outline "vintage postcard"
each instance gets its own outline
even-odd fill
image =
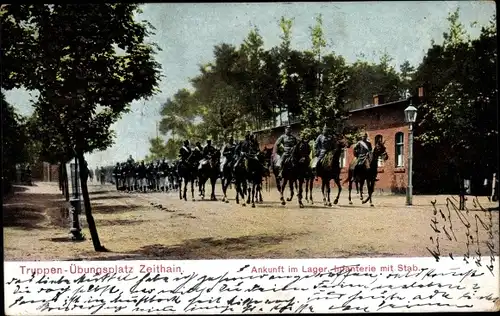
[[[499,311],[499,267],[497,31],[495,3],[486,1],[432,2],[373,2],[175,3],[117,4],[12,4],[0,6],[2,29],[2,190],[4,233],[4,293],[6,315],[214,314]]]

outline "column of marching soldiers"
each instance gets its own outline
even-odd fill
[[[170,161],[164,158],[146,163],[143,160],[139,162],[135,161],[130,154],[126,162],[117,163],[112,170],[112,181],[116,186],[116,190],[131,192],[163,192],[174,191],[179,189],[180,180],[177,171],[177,166],[181,160],[186,161],[192,157],[198,162],[198,169],[204,164],[211,155],[217,155],[220,151],[222,154],[221,165],[220,169],[222,170],[225,164],[231,164],[248,148],[250,152],[255,152],[259,150],[259,146],[254,133],[247,132],[245,139],[236,144],[232,136],[228,143],[223,147],[221,151],[212,145],[210,140],[206,140],[206,145],[202,146],[200,142],[196,142],[195,146],[191,148],[189,140],[184,141],[183,145],[179,151],[179,159]]]

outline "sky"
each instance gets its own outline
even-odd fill
[[[137,159],[143,159],[149,152],[149,138],[156,137],[161,105],[179,89],[191,87],[188,80],[199,73],[198,65],[213,60],[213,47],[221,42],[239,46],[252,28],[256,26],[263,38],[266,49],[280,44],[279,19],[283,16],[294,19],[292,30],[292,48],[302,50],[311,49],[309,27],[314,25],[316,14],[323,14],[323,31],[328,44],[327,49],[343,56],[349,62],[355,62],[362,53],[365,60],[377,62],[385,51],[393,58],[393,64],[396,68],[406,60],[418,67],[433,39],[440,44],[443,39],[442,33],[448,30],[447,14],[460,7],[460,20],[474,37],[479,34],[481,25],[486,25],[496,10],[495,3],[491,1],[460,1],[456,2],[434,1],[357,2],[328,2],[232,3],[165,3],[145,4],[139,19],[147,20],[156,27],[156,34],[149,39],[157,43],[163,50],[157,54],[157,60],[162,66],[163,79],[160,84],[160,92],[151,99],[132,102],[132,112],[126,114],[111,127],[116,133],[115,144],[105,151],[88,154],[86,158],[91,168],[123,161],[130,155]],[[4,92],[8,102],[16,107],[21,115],[32,114],[31,100],[37,96],[21,89]],[[470,23],[478,21],[479,27],[471,28]]]

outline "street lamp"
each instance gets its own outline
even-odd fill
[[[410,98],[410,105],[404,110],[405,116],[405,122],[410,124],[409,125],[408,151],[408,181],[406,195],[406,205],[412,205],[412,196],[413,198],[412,189],[412,185],[413,165],[412,167],[413,159],[413,125],[416,121],[417,115],[417,109],[412,105],[412,101]]]
[[[81,203],[78,190],[78,179],[79,181],[78,172],[79,167],[78,164],[78,160],[75,155],[74,172],[73,198],[70,199],[70,213],[72,224],[72,226],[69,232],[73,235],[71,239],[79,241],[84,240],[84,237],[81,231],[81,228],[79,220],[79,215],[81,211]]]

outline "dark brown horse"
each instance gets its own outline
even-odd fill
[[[203,200],[205,196],[205,185],[208,179],[210,181],[212,190],[211,191],[210,200],[213,201],[217,200],[215,193],[215,186],[216,182],[220,175],[220,152],[216,151],[207,157],[208,158],[201,163],[201,168],[198,172],[198,182],[200,193]]]
[[[338,193],[334,201],[334,204],[338,204],[339,197],[342,190],[341,186],[340,177],[340,173],[341,169],[340,164],[340,158],[342,151],[347,145],[347,141],[344,137],[340,139],[333,139],[333,143],[332,150],[326,153],[322,160],[317,162],[316,171],[316,175],[322,179],[322,187],[323,201],[325,206],[332,206],[330,199],[330,180],[334,180],[334,181],[338,188]]]
[[[355,182],[359,183],[361,189],[366,181],[368,192],[368,196],[362,203],[364,204],[370,201],[370,206],[373,207],[372,198],[373,193],[378,171],[378,160],[380,156],[384,161],[388,159],[388,156],[386,151],[385,142],[379,142],[381,141],[375,143],[373,150],[369,152],[363,165],[359,165],[355,162],[351,163],[348,173],[348,178],[345,182],[349,181],[349,204],[353,204],[351,198],[352,183]]]

